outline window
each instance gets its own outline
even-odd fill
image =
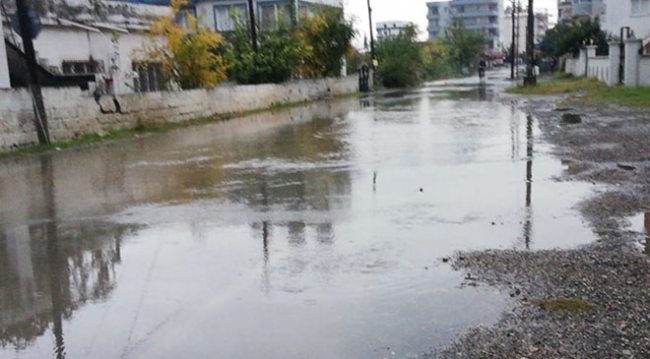
[[[259,4],[258,9],[260,28],[263,30],[269,30],[276,29],[280,23],[286,25],[292,23],[292,15],[294,11],[291,3],[286,3],[284,4]]]
[[[144,62],[133,62],[133,71],[137,73],[138,76],[134,79],[134,90],[137,92],[150,92],[163,90],[164,86],[162,75],[162,67],[160,63]]]
[[[237,24],[242,24],[247,23],[247,18],[248,14],[247,10],[247,6],[242,4],[242,5],[223,6],[215,5],[213,8],[214,14],[215,32],[225,32],[234,31]]]
[[[99,61],[95,61],[91,59],[87,61],[63,61],[62,63],[61,70],[63,74],[92,74],[99,73],[103,72],[103,62]]]
[[[650,0],[632,0],[632,15],[645,15],[650,14]]]

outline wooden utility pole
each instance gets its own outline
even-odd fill
[[[516,26],[515,17],[516,5],[515,1],[517,0],[512,0],[511,16],[512,20],[512,32],[511,53],[511,79],[515,78],[514,68],[515,68],[515,38],[517,31],[516,33],[515,24]]]
[[[50,144],[50,138],[47,123],[47,119],[40,85],[38,75],[38,65],[36,61],[35,52],[32,39],[33,35],[32,23],[28,11],[29,7],[27,1],[29,0],[16,0],[17,13],[24,51],[28,72],[29,89],[31,94],[34,112],[34,120],[39,142],[41,144]]]
[[[372,14],[372,10],[370,4],[370,0],[367,0],[367,4],[369,17],[370,40],[371,56],[371,66],[374,70],[374,62],[376,58],[375,52],[375,48],[373,31]]]
[[[252,48],[255,54],[257,54],[258,53],[257,34],[256,22],[255,17],[254,4],[254,0],[248,0],[249,19],[250,23],[250,27],[252,42]]]
[[[536,80],[536,76],[534,72],[535,57],[534,50],[534,19],[533,0],[528,0],[527,36],[526,43],[527,67],[526,77],[524,80],[524,86],[535,86],[537,82]]]

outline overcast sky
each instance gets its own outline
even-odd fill
[[[426,19],[427,11],[426,0],[370,0],[372,9],[373,23],[384,21],[389,21],[396,20],[413,22],[418,25],[420,32],[420,39],[425,40],[427,39],[426,29],[428,24]],[[345,6],[345,10],[348,16],[354,19],[356,28],[359,33],[355,42],[356,46],[361,46],[364,36],[369,33],[367,4],[367,0],[344,0]],[[547,9],[552,16],[551,19],[554,22],[557,16],[557,0],[534,0],[534,7],[540,10]],[[504,0],[506,5],[510,3],[510,0]],[[521,4],[526,4],[527,0],[523,0]]]

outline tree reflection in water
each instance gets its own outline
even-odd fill
[[[44,219],[38,223],[16,228],[0,228],[0,346],[17,350],[25,349],[49,330],[53,334],[54,344],[53,353],[56,358],[65,358],[64,322],[72,317],[74,312],[88,302],[106,300],[116,286],[115,267],[121,260],[121,242],[126,235],[137,230],[136,226],[92,222],[72,223],[58,222],[57,216],[51,157],[46,155],[41,158],[40,169],[44,215]]]

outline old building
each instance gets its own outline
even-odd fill
[[[134,55],[135,51],[149,41],[148,32],[149,25],[155,17],[169,13],[169,7],[119,1],[105,1],[97,5],[88,0],[78,0],[57,4],[39,14],[41,26],[40,32],[33,42],[39,67],[38,71],[39,79],[44,86],[68,86],[75,85],[92,90],[96,88],[107,94],[118,94],[136,91],[146,91],[160,89],[159,76],[153,71],[139,67]],[[16,10],[9,8],[2,17],[4,45],[7,54],[1,58],[8,60],[8,65],[4,70],[0,60],[0,72],[9,75],[12,87],[27,86],[26,66],[21,37],[18,33],[13,14]],[[0,74],[0,87],[4,76]]]
[[[290,22],[299,20],[300,14],[306,14],[313,13],[318,7],[325,6],[329,6],[343,9],[343,0],[257,0],[255,11],[257,25],[258,29],[264,30],[273,27],[280,21]],[[249,17],[248,10],[248,2],[245,0],[195,0],[193,3],[193,11],[200,21],[201,25],[210,29],[216,32],[227,32],[235,30],[236,21],[248,22]]]

